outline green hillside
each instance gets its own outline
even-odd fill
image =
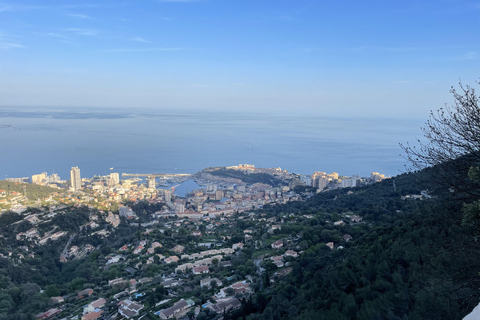
[[[32,184],[22,183],[17,183],[11,182],[4,180],[0,180],[0,189],[9,192],[16,192],[20,194],[24,194],[24,191],[28,199],[33,200],[50,196],[53,193],[64,193],[64,190]]]
[[[276,187],[289,184],[280,179],[269,174],[263,173],[251,173],[247,174],[243,172],[238,170],[228,169],[224,167],[216,167],[212,168],[208,168],[203,170],[203,171],[218,177],[239,179],[248,184],[261,183],[267,184]]]
[[[292,264],[293,270],[290,275],[255,297],[251,303],[245,303],[243,310],[231,315],[231,319],[239,319],[242,314],[248,319],[419,319],[461,319],[480,302],[480,243],[476,240],[480,232],[469,224],[462,223],[463,219],[462,202],[453,200],[445,194],[422,200],[402,200],[401,195],[418,194],[429,186],[424,172],[415,174],[405,174],[395,178],[396,192],[393,187],[393,180],[387,180],[371,186],[351,190],[352,194],[345,190],[332,191],[320,194],[303,203],[299,202],[265,209],[271,214],[281,216],[285,214],[311,214],[328,219],[334,217],[342,217],[344,213],[353,213],[364,217],[364,223],[356,226],[337,226],[333,228],[317,219],[303,221],[303,238],[308,248],[302,255],[300,260]],[[343,244],[344,248],[331,250],[324,244],[330,241]],[[343,243],[341,236],[347,233],[354,237],[350,242]]]

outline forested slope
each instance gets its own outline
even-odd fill
[[[294,203],[266,209],[278,214],[294,212],[314,214],[320,212],[327,218],[339,212],[351,211],[364,217],[364,224],[351,228],[351,226],[337,227],[341,233],[350,232],[355,238],[346,244],[344,249],[330,250],[325,244],[324,234],[326,226],[321,224],[305,226],[305,234],[310,246],[302,255],[298,263],[293,263],[293,272],[281,281],[265,291],[260,298],[269,300],[268,304],[254,303],[231,317],[233,318],[253,312],[247,319],[462,319],[480,300],[479,288],[480,284],[480,244],[477,240],[478,231],[468,225],[462,224],[463,215],[462,202],[452,200],[445,194],[425,200],[402,200],[401,195],[412,193],[417,194],[428,187],[428,179],[418,179],[423,173],[405,174],[395,178],[396,192],[391,180],[360,189],[352,189],[353,194],[348,194],[346,189],[319,194],[304,203]]]

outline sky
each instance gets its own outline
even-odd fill
[[[475,87],[480,75],[480,1],[460,0],[406,1],[240,0],[151,0],[119,1],[19,0],[5,2],[0,0],[0,107],[54,107],[63,108],[94,107],[117,108],[145,108],[159,110],[194,110],[307,114],[333,116],[426,118],[431,110],[452,102],[450,87],[458,88],[458,82]]]

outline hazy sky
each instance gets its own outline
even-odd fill
[[[15,0],[4,2],[0,0],[0,106],[118,107],[179,108],[261,111],[281,111],[341,116],[416,117],[427,118],[429,109],[436,109],[451,101],[450,86],[457,86],[458,81],[474,85],[480,74],[480,1],[458,0],[406,1],[240,0],[147,0],[121,1]]]

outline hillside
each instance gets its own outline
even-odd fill
[[[43,199],[49,197],[53,195],[63,194],[64,190],[32,184],[24,183],[16,183],[3,180],[0,180],[0,200],[7,198],[11,198],[15,197],[22,198],[25,196],[27,200],[32,201]]]
[[[292,264],[293,270],[289,276],[262,295],[261,300],[269,300],[267,305],[256,304],[243,314],[254,311],[247,319],[453,319],[461,319],[477,305],[480,299],[478,288],[480,284],[480,244],[475,241],[478,231],[462,223],[463,215],[461,202],[452,201],[444,196],[421,200],[402,200],[400,196],[410,193],[418,194],[429,185],[418,182],[419,173],[395,177],[397,192],[393,190],[391,180],[360,189],[352,189],[353,195],[344,190],[322,193],[303,203],[295,203],[268,209],[278,215],[294,212],[301,212],[330,217],[346,212],[351,212],[361,215],[369,224],[355,227],[338,227],[332,231],[319,221],[304,226],[303,239],[308,241],[308,248],[302,255],[299,261]],[[354,238],[343,246],[331,251],[325,244],[329,241],[340,242],[339,234],[351,234]],[[239,319],[240,312],[231,319]]]
[[[28,319],[47,310],[58,313],[50,319],[81,316],[90,302],[104,299],[105,305],[100,309],[108,316],[116,315],[119,302],[134,301],[142,309],[133,319],[144,317],[153,319],[182,303],[189,305],[176,318],[193,319],[195,306],[203,306],[196,319],[315,319],[461,319],[480,302],[480,245],[476,240],[478,229],[464,220],[463,207],[465,198],[458,202],[455,195],[433,184],[430,170],[395,177],[366,187],[341,189],[313,194],[300,187],[297,191],[305,201],[292,201],[228,215],[194,218],[169,213],[165,204],[144,201],[126,202],[134,213],[133,218],[81,205],[31,209],[23,214],[5,213],[0,216],[0,319]],[[218,313],[225,298],[230,302],[233,309]],[[90,297],[79,297],[84,290],[93,290]],[[202,272],[195,271],[194,266],[201,266]]]
[[[262,183],[275,187],[289,184],[278,177],[271,174],[265,173],[246,173],[240,170],[236,170],[230,169],[223,167],[216,167],[212,168],[207,168],[202,171],[215,176],[225,178],[238,179],[247,184]]]

